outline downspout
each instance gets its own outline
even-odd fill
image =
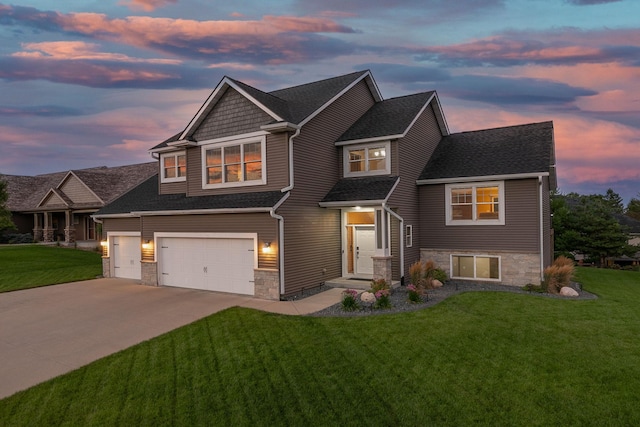
[[[403,282],[404,272],[404,222],[403,218],[393,211],[387,207],[386,202],[383,202],[382,205],[383,210],[387,212],[399,220],[400,228],[399,238],[400,258],[400,264],[401,282]]]
[[[540,230],[540,269],[540,276],[541,282],[544,281],[544,229],[543,206],[543,188],[542,176],[538,176],[539,190],[539,208],[540,222],[539,226]]]
[[[289,185],[281,189],[281,192],[286,193],[284,197],[270,210],[270,216],[278,221],[278,258],[279,272],[280,294],[284,293],[285,288],[284,285],[284,217],[276,213],[276,210],[287,200],[290,195],[290,191],[294,188],[293,141],[300,133],[300,128],[298,127],[294,133],[289,138]]]

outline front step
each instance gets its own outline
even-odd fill
[[[371,289],[371,280],[364,279],[360,279],[344,277],[339,277],[325,282],[325,285],[330,287],[363,290],[367,290]],[[395,288],[401,285],[399,281],[393,281],[391,287]]]

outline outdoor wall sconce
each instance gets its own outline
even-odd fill
[[[151,248],[151,244],[150,240],[145,240],[142,244],[142,248],[145,249],[149,249]]]
[[[104,240],[100,242],[100,245],[103,247],[107,247],[108,245],[108,241]]]
[[[264,244],[262,250],[263,253],[270,253],[271,251],[271,242],[264,242]]]

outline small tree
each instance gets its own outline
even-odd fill
[[[632,198],[629,202],[626,209],[626,215],[637,220],[640,220],[640,193],[638,193],[637,198]]]
[[[0,232],[7,230],[11,230],[16,228],[11,218],[11,213],[6,207],[6,203],[8,199],[7,186],[6,182],[0,178]]]

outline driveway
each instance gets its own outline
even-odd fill
[[[98,359],[230,307],[242,306],[276,313],[298,315],[315,312],[340,301],[341,289],[336,288],[296,301],[268,301],[245,296],[178,288],[144,286],[127,279],[98,279],[4,293],[0,293],[0,399],[37,384],[80,367]]]
[[[87,364],[97,359],[157,336],[216,312],[237,305],[250,306],[261,301],[248,297],[194,290],[163,287],[148,287],[124,279],[98,279],[0,294],[0,399],[39,383]]]

